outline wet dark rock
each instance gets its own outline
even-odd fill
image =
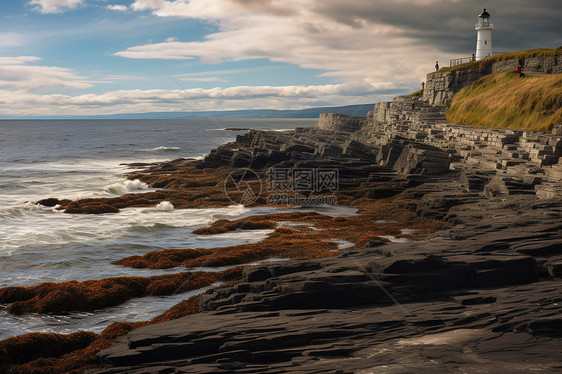
[[[42,205],[48,207],[55,207],[55,206],[60,204],[60,200],[55,198],[46,198],[48,199],[43,199],[37,202],[37,204]]]
[[[197,165],[204,174],[218,168],[269,168],[338,169],[339,194],[355,198],[379,198],[399,195],[398,204],[422,217],[445,220],[447,227],[423,241],[396,243],[379,240],[369,242],[364,250],[354,250],[330,258],[269,263],[245,269],[238,284],[206,292],[200,297],[202,313],[162,324],[136,329],[99,355],[107,367],[98,372],[215,372],[219,373],[282,372],[429,372],[556,372],[560,370],[562,337],[559,317],[561,298],[559,281],[562,273],[562,144],[558,127],[550,134],[519,131],[469,128],[444,123],[444,108],[417,101],[416,110],[411,110],[411,97],[398,97],[391,103],[378,103],[366,119],[327,114],[315,128],[283,132],[250,130],[231,143],[219,146]],[[76,213],[101,212],[111,208],[94,204],[82,204]],[[176,160],[164,165],[150,167],[163,173],[181,166],[184,161]],[[159,186],[170,188],[175,181],[162,177]],[[72,211],[72,203],[66,203],[67,212]]]
[[[528,322],[526,326],[526,330],[531,334],[535,336],[544,336],[562,338],[562,318],[553,317],[553,318],[538,319],[533,321]]]
[[[559,284],[546,270],[558,275],[562,240],[560,226],[561,202],[542,203],[540,208],[531,200],[520,211],[512,201],[488,205],[491,217],[474,219],[483,213],[470,202],[464,209],[463,222],[420,242],[390,243],[372,242],[365,250],[347,252],[337,257],[303,261],[294,260],[262,265],[244,270],[242,282],[233,287],[209,291],[200,298],[203,313],[158,325],[140,328],[121,338],[110,348],[101,352],[100,357],[108,367],[98,373],[180,370],[191,372],[295,372],[326,372],[327,367],[336,372],[374,371],[391,368],[396,372],[407,370],[418,372],[452,371],[459,367],[468,372],[478,372],[486,361],[486,370],[496,372],[523,372],[542,369],[556,373],[561,357],[558,348],[562,342],[562,326],[558,307],[562,300]],[[526,356],[524,366],[513,357]]]

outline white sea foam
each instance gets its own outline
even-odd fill
[[[122,195],[127,193],[136,192],[149,189],[149,187],[147,184],[137,179],[133,180],[127,180],[122,182],[116,183],[106,187],[106,190],[111,193],[117,195]]]
[[[384,238],[390,240],[391,242],[402,243],[410,241],[406,238],[396,238],[395,236],[389,235],[384,235],[386,236],[381,236],[379,237]]]
[[[404,235],[410,235],[415,233],[419,231],[420,230],[414,229],[404,228],[406,229],[401,229],[401,234]]]
[[[250,211],[250,209],[245,207],[244,205],[238,204],[236,205],[231,205],[229,206],[225,209],[212,209],[212,211],[216,211],[218,213],[216,213],[211,216],[213,220],[221,219],[240,215]]]
[[[66,173],[73,172],[107,172],[113,174],[125,168],[120,166],[120,162],[117,160],[82,159],[76,162],[63,161],[40,162],[27,164],[15,163],[4,168],[5,171],[26,171],[34,172],[32,171],[54,172],[61,171]]]
[[[125,208],[119,214],[96,215],[77,215],[67,214],[55,209],[27,203],[16,209],[0,210],[0,221],[2,228],[0,235],[0,273],[13,266],[26,268],[40,266],[45,276],[51,271],[60,273],[60,266],[64,266],[68,259],[79,259],[80,264],[75,264],[63,274],[58,274],[58,280],[85,279],[97,278],[102,265],[126,256],[142,254],[151,251],[173,248],[190,248],[213,247],[253,243],[262,240],[267,234],[247,233],[219,236],[203,241],[199,240],[191,233],[193,229],[210,225],[215,220],[223,218],[238,218],[252,211],[242,205],[234,205],[226,208],[208,209],[176,209],[168,202],[159,203],[159,208]],[[0,279],[0,287],[13,285],[13,278]],[[35,273],[33,283],[47,280]]]
[[[157,147],[150,149],[141,149],[138,151],[149,152],[159,152],[174,151],[181,150],[181,148],[179,147],[173,147],[159,146],[161,147]]]
[[[266,229],[264,230],[238,230],[230,232],[219,234],[199,236],[196,236],[196,240],[202,241],[224,239],[235,239],[243,241],[258,242],[266,239],[268,235],[269,235],[275,231],[270,229]]]
[[[353,247],[355,244],[349,241],[343,240],[337,240],[335,239],[330,241],[335,242],[338,246],[337,250],[333,250],[333,251],[337,251]]]
[[[164,121],[157,126],[144,122],[120,122],[118,128],[103,121],[94,126],[84,123],[54,122],[34,124],[34,142],[19,142],[17,137],[25,138],[27,131],[24,127],[11,138],[2,133],[0,159],[0,273],[0,287],[15,286],[32,286],[44,282],[82,281],[117,276],[151,276],[185,271],[180,267],[166,270],[134,269],[110,264],[117,259],[172,248],[202,248],[221,247],[261,241],[262,235],[226,235],[198,241],[192,231],[222,218],[234,219],[253,214],[265,214],[274,212],[273,207],[247,209],[241,205],[218,209],[175,209],[166,203],[151,207],[121,209],[119,214],[87,215],[72,215],[52,208],[36,205],[37,200],[51,197],[75,200],[86,198],[113,197],[126,193],[152,191],[140,181],[124,181],[123,174],[148,163],[166,161],[183,150],[188,150],[184,156],[200,159],[215,146],[234,139],[235,133],[226,132],[204,132],[207,126],[220,127],[224,124],[199,123],[171,125],[169,121]],[[159,313],[168,307],[167,302],[174,303],[185,298],[186,294],[173,297],[138,298],[118,307],[92,313],[79,313],[62,316],[17,316],[5,315],[5,310],[0,306],[0,339],[6,334],[18,334],[34,331],[72,332],[81,329],[92,329],[97,332],[113,321],[148,319],[150,313]],[[19,131],[21,125],[13,123],[13,129]],[[178,147],[154,147],[156,145],[173,145]],[[126,163],[139,163],[135,168]],[[239,127],[248,127],[245,122]],[[67,138],[73,141],[63,143]]]
[[[154,209],[160,211],[166,212],[167,211],[173,211],[174,209],[174,208],[173,204],[167,201],[163,201],[156,205]]]

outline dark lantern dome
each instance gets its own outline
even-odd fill
[[[490,16],[490,15],[486,10],[485,8],[484,8],[482,13],[478,16],[481,18],[489,18]]]

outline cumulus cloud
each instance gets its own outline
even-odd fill
[[[35,7],[33,8],[44,14],[53,13],[61,13],[69,9],[73,9],[82,4],[83,4],[84,0],[32,0],[27,3]]]
[[[107,5],[106,8],[112,10],[121,11],[125,11],[129,9],[127,6],[123,5],[115,4],[110,4],[112,5]]]
[[[160,17],[173,16],[203,19],[218,24],[220,31],[209,35],[204,41],[190,42],[175,41],[135,46],[115,54],[122,57],[144,59],[149,56],[165,59],[181,59],[200,58],[207,63],[219,63],[223,61],[238,61],[250,59],[267,59],[271,61],[294,64],[304,68],[329,71],[323,76],[330,77],[339,82],[351,83],[359,81],[367,84],[386,81],[395,68],[405,62],[410,62],[395,78],[410,85],[418,86],[420,80],[440,55],[437,48],[416,43],[414,39],[403,36],[402,31],[391,24],[373,23],[363,20],[351,24],[322,13],[318,7],[320,2],[316,0],[271,0],[267,1],[247,0],[193,0],[189,1],[145,0],[136,0],[131,7],[136,10],[148,10]]]
[[[541,46],[558,47],[562,42],[562,10],[558,0],[538,0],[531,3],[525,0],[496,0],[492,3],[487,2],[448,0],[357,0],[350,2],[342,2],[338,0],[324,0],[316,2],[315,11],[320,15],[348,25],[369,24],[381,24],[392,25],[399,29],[402,35],[415,40],[424,45],[435,45],[439,50],[451,53],[466,53],[474,48],[476,36],[474,28],[477,18],[483,7],[487,7],[496,26],[494,33],[495,44],[500,47],[500,51],[508,51],[537,48],[537,41],[541,40]],[[403,11],[406,6],[408,11]]]
[[[184,90],[124,90],[112,91],[100,94],[87,94],[74,96],[57,94],[43,95],[27,92],[15,92],[0,91],[0,115],[22,116],[37,115],[57,115],[61,113],[68,115],[91,115],[119,113],[178,111],[200,111],[202,107],[208,110],[231,110],[253,108],[299,109],[314,106],[331,105],[335,100],[342,105],[349,104],[366,103],[365,99],[375,100],[370,94],[378,90],[386,98],[394,95],[397,90],[389,84],[377,86],[365,85],[333,84],[334,85],[286,86],[243,86],[224,88],[217,87],[209,89],[196,88]]]
[[[176,111],[200,111],[202,107],[208,110],[229,110],[255,108],[299,109],[312,106],[342,105],[372,102],[390,98],[403,91],[393,83],[371,84],[360,80],[353,83],[344,83],[320,85],[251,86],[217,87],[207,89],[195,88],[174,90],[156,89],[117,90],[98,94],[91,93],[73,95],[56,93],[44,94],[43,91],[57,92],[61,89],[82,89],[92,87],[92,82],[83,77],[77,75],[70,69],[54,66],[40,65],[40,58],[33,56],[18,56],[14,57],[0,57],[0,115],[11,116],[64,115],[91,115],[120,113]],[[181,80],[200,82],[222,81],[222,78],[191,73],[177,77]],[[142,77],[130,75],[108,75],[100,83],[121,80],[142,79]],[[225,74],[245,73],[247,69],[216,70]]]
[[[19,56],[17,57],[0,57],[0,87],[7,88],[17,92],[24,92],[28,93],[45,88],[64,88],[81,89],[93,86],[84,80],[84,77],[76,76],[70,69],[59,67],[50,66],[32,65],[29,63],[38,62],[40,58],[33,56]]]
[[[330,80],[333,84],[306,86],[247,86],[205,89],[173,90],[126,90],[84,95],[38,95],[35,90],[52,87],[83,88],[92,84],[68,69],[37,65],[37,57],[0,58],[0,86],[16,90],[16,94],[2,95],[0,113],[43,114],[88,114],[200,110],[199,104],[208,110],[260,108],[294,109],[311,106],[357,104],[389,99],[393,96],[417,90],[426,73],[431,70],[437,59],[444,67],[451,58],[469,56],[474,51],[476,35],[473,25],[483,5],[473,0],[354,0],[345,2],[333,0],[132,0],[130,5],[106,5],[110,9],[149,13],[159,17],[181,17],[202,20],[214,25],[215,32],[198,41],[185,41],[172,37],[162,42],[134,46],[114,54],[133,59],[200,59],[204,63],[261,59],[313,69],[322,78]],[[562,8],[557,0],[495,0],[489,7],[496,27],[494,31],[494,47],[501,52],[540,47],[556,47],[562,44]],[[177,76],[179,80],[195,82],[222,82],[224,74],[251,73],[251,69],[218,70]],[[60,12],[82,5],[86,0],[32,0],[28,3],[44,13]],[[114,77],[108,80],[130,79],[126,77]]]
[[[473,27],[482,4],[474,1],[444,0],[357,0],[344,2],[336,0],[137,0],[130,7],[138,11],[148,11],[159,17],[182,17],[206,20],[219,26],[219,32],[208,35],[204,41],[192,42],[171,41],[136,46],[117,52],[118,56],[141,59],[152,57],[166,59],[178,59],[201,58],[203,62],[214,63],[252,59],[265,59],[298,65],[304,68],[326,70],[325,76],[343,82],[360,79],[368,83],[385,81],[401,63],[408,62],[395,77],[416,88],[437,59],[445,66],[449,59],[468,56],[474,51],[476,35]],[[540,46],[555,47],[562,43],[562,11],[557,0],[538,0],[531,4],[523,0],[496,0],[490,10],[496,24],[495,45],[502,51],[517,50],[536,47],[537,34],[542,42]]]

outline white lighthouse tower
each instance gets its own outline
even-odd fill
[[[492,35],[493,25],[490,21],[490,15],[485,8],[478,18],[478,22],[475,27],[475,30],[477,30],[477,34],[476,61],[482,60],[484,58],[492,55]]]

